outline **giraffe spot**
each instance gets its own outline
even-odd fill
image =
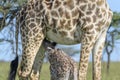
[[[69,18],[71,17],[69,12],[67,11],[65,11],[65,16],[67,19],[71,19]]]
[[[79,3],[87,3],[89,1],[87,0],[80,0]]]
[[[97,20],[96,15],[93,15],[92,18],[93,19],[93,23],[96,22],[96,18]]]
[[[44,6],[43,8],[43,5],[40,5],[40,10],[43,10]]]
[[[92,13],[92,11],[87,11],[86,13],[87,15],[91,15]]]
[[[110,19],[113,15],[111,12],[108,12],[108,16]],[[111,10],[110,9],[110,11],[111,11]]]
[[[65,6],[71,10],[74,8],[74,1],[72,0],[66,0],[64,3]]]
[[[66,21],[68,22],[68,26],[72,25],[71,24],[71,20]]]
[[[55,28],[56,26],[56,25],[58,22],[58,20],[54,18],[52,18],[52,23],[51,23]]]
[[[100,13],[100,9],[98,8],[96,8],[95,12],[96,10],[95,14],[99,14]]]
[[[35,3],[36,8],[39,4],[39,2],[35,2]]]
[[[88,46],[93,47],[94,43],[93,42]],[[94,37],[91,36],[91,41],[94,40]],[[90,39],[89,38],[89,40],[90,40]]]
[[[74,26],[78,21],[77,19],[73,19],[72,22]]]
[[[106,13],[105,9],[103,8],[101,9],[102,13]]]
[[[88,34],[92,34],[94,32],[90,32],[91,30],[92,28],[93,30],[93,24],[89,24],[91,25],[88,25],[83,28],[87,33]]]
[[[26,53],[30,53],[30,50],[27,50]]]
[[[88,36],[89,41],[92,41],[93,37],[92,36]]]
[[[99,62],[97,62],[97,67],[100,67],[101,65],[101,63]],[[102,59],[98,60],[101,61],[101,60]],[[101,68],[100,69],[101,71]]]
[[[31,22],[30,19],[28,19],[25,21],[25,25],[31,24],[29,23]],[[26,27],[20,27],[24,29]]]
[[[92,11],[93,10],[95,9],[95,4],[93,4],[89,3],[88,6],[88,10]]]
[[[86,53],[89,53],[89,47],[86,47],[85,50]],[[86,57],[86,56],[85,55],[85,57]]]
[[[82,66],[83,67],[85,68],[86,66],[85,62]]]
[[[51,9],[52,7],[52,3],[53,2],[49,1],[46,0],[45,3],[46,7],[48,8],[46,9]]]
[[[102,18],[103,14],[101,12],[98,16],[98,18]]]
[[[94,2],[96,0],[91,0],[89,1]]]
[[[91,18],[90,17],[86,17],[87,22],[91,22]],[[93,26],[93,25],[92,24],[92,26]]]
[[[55,0],[54,7],[55,8],[59,7],[61,4],[62,3],[58,0]]]
[[[39,17],[41,16],[41,13],[36,13],[36,16]]]
[[[76,9],[72,11],[72,17],[75,17],[79,15],[79,13],[78,9]]]
[[[27,8],[28,11],[32,9],[31,5],[28,5]]]
[[[45,0],[46,2],[50,2],[52,0]]]
[[[25,63],[24,67],[25,66],[27,66],[26,63],[27,63],[29,62],[25,59],[24,63]]]
[[[107,22],[106,24],[107,28],[110,24],[110,22]]]
[[[103,51],[102,50],[104,45],[103,45],[99,47],[99,50]]]
[[[94,27],[94,25],[92,24],[90,24],[88,30],[92,30]]]
[[[67,20],[63,19],[61,20],[60,21],[60,25],[63,26],[65,26],[63,25],[67,22],[65,21]]]
[[[23,71],[24,65],[23,63],[21,67],[20,66],[20,71]],[[20,75],[21,75],[21,74],[20,73]]]
[[[36,20],[34,19],[30,19],[31,22],[34,22]]]
[[[102,30],[98,27],[95,28],[96,32],[100,32],[98,31]]]
[[[31,18],[34,18],[35,16],[35,15],[34,11],[31,11],[28,13]]]
[[[87,6],[85,5],[81,5],[80,8],[83,12],[84,11],[87,9]]]
[[[64,25],[65,27],[65,29],[70,30],[72,29],[71,24],[71,20],[68,20],[66,24]]]
[[[106,2],[105,5],[106,9],[108,6]],[[111,10],[110,9],[110,11],[111,11]]]
[[[38,18],[36,18],[36,23],[40,23],[40,19]]]
[[[102,20],[100,21],[96,24],[94,24],[100,28],[103,27],[103,26],[105,23],[106,22]]]
[[[63,37],[67,35],[67,32],[65,31],[59,31],[59,32],[62,36]]]
[[[100,6],[104,4],[104,0],[98,0],[97,3],[98,6]]]
[[[62,18],[64,11],[63,13],[63,9],[61,7],[57,10],[59,11],[59,14]]]
[[[51,12],[52,16],[57,17],[59,16],[57,12],[57,11],[52,10]]]
[[[101,18],[102,17],[101,10],[102,9],[97,8],[95,14],[98,18]]]
[[[31,29],[35,27],[37,25],[34,23],[30,23],[29,26]]]
[[[80,4],[80,0],[76,0],[76,4],[74,5],[79,5]]]
[[[22,11],[19,13],[19,17],[17,19],[20,21],[22,21],[26,18],[23,16],[26,16],[26,13]],[[28,17],[29,17],[29,16],[28,15]]]
[[[39,32],[39,29],[35,28],[31,31],[33,31],[34,34],[35,32],[35,34]]]
[[[30,36],[33,36],[33,34],[34,33],[30,32],[29,31],[28,36],[32,37]]]
[[[57,34],[57,30],[55,29],[52,30],[52,31]]]
[[[75,34],[75,30],[74,30],[70,32],[71,36],[74,36]]]

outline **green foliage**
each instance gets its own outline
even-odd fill
[[[18,5],[22,6],[27,0],[17,0]]]
[[[114,12],[113,15],[112,21],[110,27],[112,27],[114,30],[108,32],[109,35],[113,34],[115,40],[120,39],[120,13],[116,12]]]
[[[113,15],[113,17],[111,25],[114,27],[120,27],[120,13],[116,12],[114,12]]]
[[[117,40],[120,39],[120,32],[118,36],[117,35],[115,39]]]
[[[0,2],[0,31],[6,26],[8,26],[12,20],[17,16],[15,15],[20,8],[27,0],[3,0],[1,1]],[[8,23],[6,20],[8,20],[9,19]]]

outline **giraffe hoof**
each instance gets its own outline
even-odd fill
[[[37,72],[33,70],[32,69],[30,76],[30,80],[39,80],[39,72]]]
[[[28,80],[26,79],[29,75],[29,73],[24,71],[19,70],[18,73],[18,77],[19,75],[20,80],[26,80],[24,79]]]

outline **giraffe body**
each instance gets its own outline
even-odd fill
[[[19,71],[19,75],[23,78],[24,78],[30,75],[31,71],[31,69],[35,69],[39,76],[39,74],[38,67],[34,68],[31,67],[35,64],[33,63],[36,62],[39,64],[40,70],[43,61],[44,55],[44,53],[39,53],[39,50],[42,50],[42,45],[41,45],[44,38],[48,38],[47,39],[55,42],[61,44],[68,44],[66,45],[81,43],[81,53],[79,65],[78,78],[80,80],[86,80],[86,76],[89,56],[92,50],[92,48],[95,55],[95,61],[94,68],[95,66],[95,71],[94,76],[95,74],[95,80],[101,80],[101,64],[100,60],[102,55],[102,51],[104,44],[107,30],[110,24],[112,17],[112,13],[106,1],[107,0],[30,0],[21,10],[18,14],[17,23],[17,27],[20,27],[20,30],[22,38],[22,43],[23,49],[22,54],[23,52],[21,65]],[[35,55],[37,54],[38,56]]]
[[[72,59],[65,53],[61,50],[60,49],[56,49],[48,48],[47,51],[48,57],[50,64],[50,70],[51,76],[51,80],[78,80],[77,77],[77,66],[76,62]]]

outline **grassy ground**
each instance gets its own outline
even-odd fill
[[[106,73],[106,65],[104,62],[102,65],[102,80],[120,80],[120,62],[112,62],[110,68],[110,72],[108,76]],[[0,62],[0,80],[7,80],[7,76],[9,71],[9,63]],[[50,80],[49,65],[48,63],[44,63],[42,70],[41,77],[41,79],[39,80]],[[92,74],[91,70],[92,72],[91,68],[91,64],[89,64],[89,66],[87,80],[92,80],[92,79],[91,72]]]

